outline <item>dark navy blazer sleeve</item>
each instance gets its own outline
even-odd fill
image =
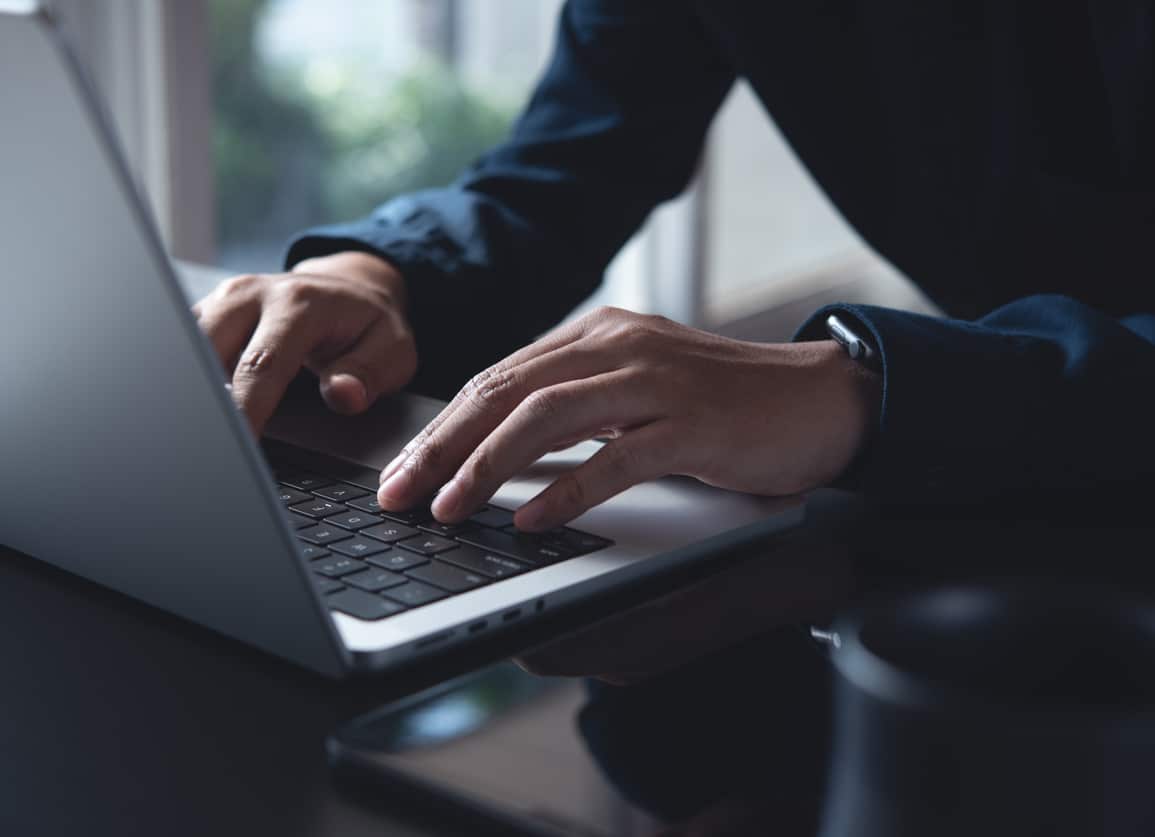
[[[693,173],[709,124],[735,77],[686,1],[677,0],[570,0],[562,11],[552,61],[508,141],[488,153],[451,186],[403,196],[384,205],[362,221],[310,230],[290,245],[288,267],[310,257],[351,249],[373,252],[394,264],[405,277],[421,366],[413,389],[447,397],[472,375],[535,338],[596,289],[610,260],[656,205],[681,193]]]
[[[858,466],[856,477],[864,491],[878,499],[906,505],[1005,505],[1009,498],[1062,506],[1067,499],[1108,495],[1155,479],[1155,447],[1150,440],[1155,421],[1155,314],[1142,314],[1116,319],[1065,296],[1039,295],[1018,300],[974,321],[935,318],[871,306],[841,305],[821,309],[800,328],[797,339],[822,339],[826,315],[837,310],[874,336],[883,363],[884,389],[878,433]]]

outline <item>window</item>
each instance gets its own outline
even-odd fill
[[[210,0],[210,28],[218,263],[235,270],[271,270],[279,265],[287,239],[306,226],[360,217],[391,197],[415,189],[446,184],[483,151],[503,139],[547,56],[558,3],[522,0]]]

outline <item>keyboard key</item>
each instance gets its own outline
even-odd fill
[[[327,595],[340,590],[345,589],[345,585],[335,579],[319,575],[315,575],[315,581],[322,595]]]
[[[429,504],[424,504],[414,509],[403,511],[381,510],[381,514],[395,521],[412,526],[415,526],[434,519],[429,509]]]
[[[476,527],[476,524],[469,521],[457,524],[445,524],[434,520],[423,523],[419,527],[421,530],[444,537],[453,538]]]
[[[565,527],[560,527],[543,533],[544,540],[564,548],[573,555],[587,554],[613,545],[614,541]]]
[[[428,564],[409,570],[406,574],[409,578],[430,584],[452,593],[460,593],[490,583],[490,579],[477,573],[469,572],[453,565],[434,560]]]
[[[450,540],[434,535],[425,534],[420,536],[397,542],[397,546],[428,556],[433,555],[455,548],[457,544]]]
[[[335,502],[344,503],[350,500],[364,497],[370,493],[359,487],[347,484],[340,483],[336,483],[317,490],[313,492],[316,496]]]
[[[404,584],[385,590],[382,595],[411,607],[420,606],[443,598],[448,594],[432,586],[415,581],[411,581]]]
[[[380,542],[358,536],[332,544],[331,549],[336,552],[349,556],[358,558],[388,551],[390,547]]]
[[[306,529],[299,530],[297,534],[298,538],[315,545],[324,545],[352,537],[352,533],[336,527],[323,524]]]
[[[334,578],[367,569],[368,565],[360,561],[351,558],[339,556],[333,556],[311,563],[310,567],[314,572],[327,577]]]
[[[382,523],[382,518],[364,512],[347,510],[343,513],[325,518],[324,522],[334,524],[343,528],[355,531],[371,526]]]
[[[329,551],[318,546],[303,543],[299,545],[301,555],[307,560],[316,560],[330,555]]]
[[[485,528],[480,529],[461,535],[461,541],[481,548],[494,551],[506,556],[531,563],[539,566],[553,563],[573,556],[568,551],[555,544],[543,541],[539,536],[526,533],[516,534]]]
[[[315,520],[305,516],[290,512],[287,516],[290,526],[294,529],[300,529],[315,525]]]
[[[533,567],[510,558],[470,546],[461,546],[456,549],[442,554],[438,559],[456,565],[466,570],[497,579],[517,575]]]
[[[357,618],[371,621],[376,620],[401,612],[406,609],[399,603],[385,599],[379,596],[356,589],[348,589],[329,595],[326,601],[331,608]]]
[[[288,472],[283,475],[278,475],[278,481],[282,484],[300,491],[311,492],[332,484],[332,480],[310,472],[298,471],[296,472]]]
[[[500,529],[513,524],[514,512],[495,506],[490,506],[485,509],[471,516],[470,520],[483,526]]]
[[[406,578],[387,570],[372,567],[363,571],[342,577],[342,583],[370,592],[376,592],[405,583]]]
[[[369,563],[381,568],[398,572],[428,563],[428,559],[416,554],[400,550],[392,550],[387,553],[373,556],[366,559]]]
[[[365,496],[349,500],[346,504],[352,508],[374,514],[381,514],[382,510],[374,494],[368,494]]]
[[[392,543],[421,534],[418,530],[398,523],[387,522],[382,524],[362,530],[360,534],[388,543]]]
[[[309,501],[289,507],[291,511],[311,517],[319,519],[349,511],[345,506],[316,498]]]
[[[313,498],[308,494],[286,486],[278,486],[278,495],[281,502],[287,506],[311,500]]]

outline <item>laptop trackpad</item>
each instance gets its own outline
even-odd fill
[[[319,396],[315,378],[299,376],[266,428],[266,434],[273,439],[380,470],[442,410],[444,402],[422,396],[405,393],[380,399],[365,413],[355,416],[344,416],[331,411]]]

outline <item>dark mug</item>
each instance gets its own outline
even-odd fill
[[[1033,837],[1155,835],[1155,606],[1148,600],[1109,590],[1051,586],[1009,589],[965,588],[914,594],[860,611],[835,625],[832,658],[837,674],[834,746],[821,837]]]

